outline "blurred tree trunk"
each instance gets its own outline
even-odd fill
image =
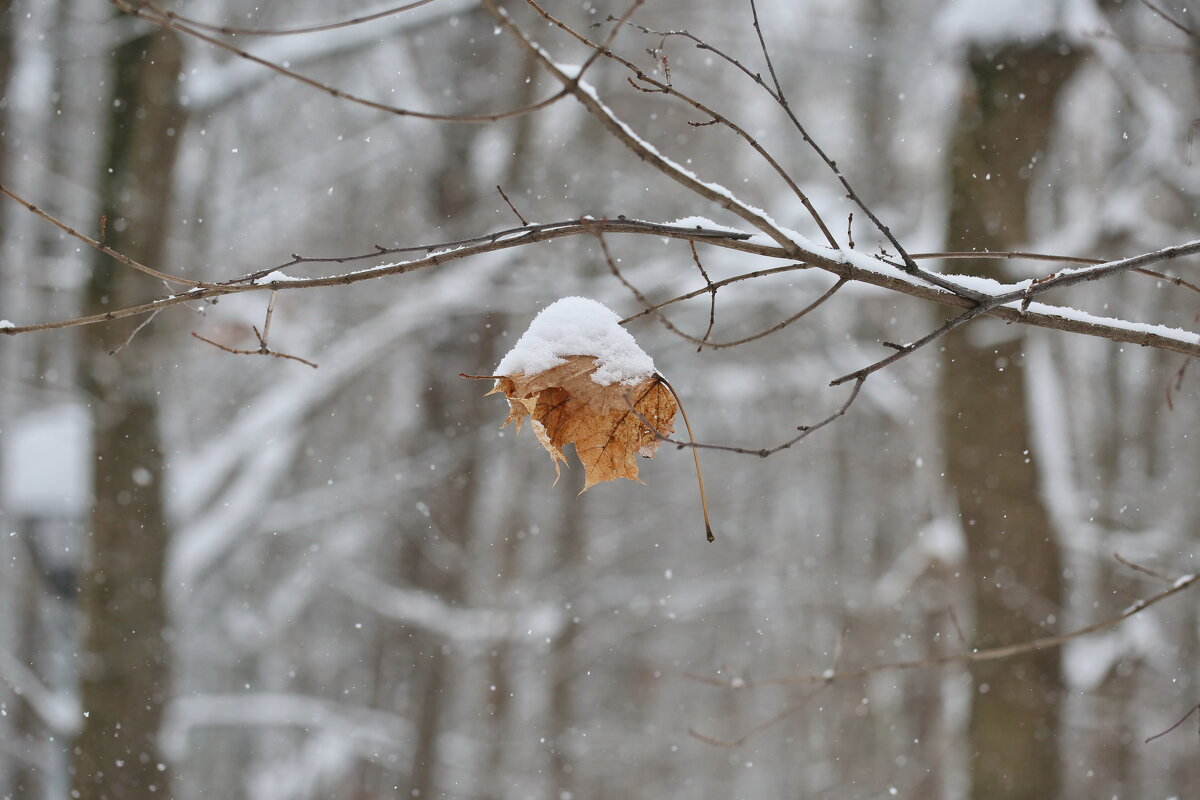
[[[90,522],[90,545],[80,588],[86,638],[81,663],[81,698],[87,717],[74,749],[73,796],[82,799],[169,798],[169,776],[156,742],[170,681],[162,575],[168,535],[162,499],[158,396],[154,386],[155,326],[150,324],[116,356],[143,318],[82,329],[81,382],[93,408],[95,457],[94,504]],[[100,182],[108,245],[142,263],[161,264],[166,248],[171,180],[183,118],[176,95],[183,51],[176,35],[156,33],[136,37],[118,46],[112,56],[114,95],[108,126],[108,152]],[[108,258],[97,256],[87,291],[88,313],[139,303],[162,293],[162,285]]]
[[[1040,496],[1025,397],[1022,341],[1018,330],[989,320],[946,341],[943,368],[944,439],[949,477],[955,489],[968,544],[969,561],[975,584],[975,648],[1030,640],[1056,630],[1062,593],[1059,547]],[[972,49],[968,55],[969,76],[954,134],[951,171],[952,191],[948,238],[949,249],[1010,249],[1027,241],[1029,180],[1052,127],[1058,93],[1078,62],[1057,39],[990,50]],[[1062,681],[1059,651],[1049,650],[1019,658],[973,666],[973,704],[969,733],[972,797],[978,800],[1052,799],[1059,795],[1058,733]],[[1001,262],[979,262],[982,275],[1004,280]]]

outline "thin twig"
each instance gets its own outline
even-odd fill
[[[798,711],[817,694],[826,688],[828,682],[808,690],[801,698],[773,716],[754,726],[741,736],[733,740],[722,740],[703,735],[690,728],[687,732],[695,738],[710,745],[728,748],[738,748],[753,736],[773,727]],[[825,674],[835,674],[841,663],[848,631],[844,627],[839,633],[831,666]]]
[[[1196,704],[1186,714],[1175,723],[1168,728],[1144,740],[1144,743],[1147,744],[1170,733],[1181,726],[1192,714],[1200,710],[1200,704]]]
[[[715,315],[717,290],[703,265],[699,256],[695,241],[690,241],[689,246],[693,260],[710,291],[710,317],[709,322],[704,334],[701,338],[703,343],[707,343],[715,325]],[[700,344],[697,348],[697,352],[701,352],[704,345]]]
[[[702,511],[706,529],[706,538],[709,543],[715,542],[715,538],[710,519],[701,468],[697,449],[692,450],[697,478]],[[690,426],[690,422],[680,396],[673,386],[665,377],[658,375],[658,379],[670,392],[674,398],[683,419],[690,441],[695,441],[694,434]],[[651,427],[652,432],[657,428]]]
[[[1103,263],[1102,259],[1037,253],[1024,251],[984,251],[956,251],[913,253],[911,257],[916,260],[927,260],[931,259],[946,260],[954,259],[971,260],[982,260],[1017,259],[1085,264],[1094,264]]]
[[[1165,582],[1171,583],[1173,579],[1166,575],[1152,569],[1128,560],[1119,553],[1113,552],[1113,558],[1123,565],[1133,570]]]
[[[656,313],[661,309],[714,291],[722,287],[730,284],[788,272],[811,269],[812,265],[801,263],[795,263],[741,274],[714,282],[711,287],[707,287],[683,294],[653,305],[627,317],[621,320],[619,324],[624,325],[641,318]]]
[[[109,356],[115,356],[129,345],[136,336],[155,319],[162,309],[157,309],[146,317],[130,334],[122,343],[108,353]]]
[[[597,229],[595,234],[607,265],[610,271],[638,300],[644,307],[649,308],[652,304],[649,300],[636,286],[626,279],[617,266],[616,262],[610,252],[603,236],[603,232]],[[691,341],[698,341],[679,329],[660,311],[655,313],[662,324],[669,330],[682,338]]]
[[[740,339],[723,342],[705,342],[705,346],[711,349],[724,349],[736,347],[767,337],[789,326],[818,308],[830,299],[844,286],[850,281],[846,278],[840,278],[833,285],[817,298],[794,314],[769,328]]]
[[[737,59],[688,31],[681,29],[666,31],[655,30],[642,25],[627,21],[626,24],[646,34],[665,38],[674,37],[684,38],[694,43],[696,49],[712,53],[736,68],[760,85],[773,99],[777,99],[770,87],[761,80],[761,76],[752,71]],[[610,15],[607,21],[616,21],[616,18]]]
[[[801,696],[799,700],[789,705],[773,716],[753,726],[738,738],[731,740],[724,740],[704,735],[689,727],[688,734],[699,741],[713,746],[731,749],[738,748],[747,742],[753,736],[777,725],[800,710],[815,696],[826,688],[823,684],[810,689]]]
[[[911,343],[904,345],[898,345],[894,343],[885,343],[896,352],[863,368],[834,379],[828,385],[836,386],[851,380],[862,380],[877,371],[890,365],[966,323],[986,313],[990,308],[986,302],[980,304],[948,320],[940,327]]]
[[[605,242],[602,232],[597,231],[596,235],[608,266],[613,275],[626,287],[645,308],[647,313],[653,313],[668,330],[683,339],[697,345],[697,353],[704,347],[712,349],[726,349],[743,345],[766,337],[779,331],[795,322],[822,305],[850,280],[842,277],[818,298],[788,318],[765,330],[736,340],[724,342],[712,342],[707,338],[715,321],[715,296],[716,286],[709,279],[709,285],[704,291],[712,292],[713,304],[710,308],[710,323],[704,337],[699,338],[685,332],[679,328],[660,310],[662,304],[656,306],[630,281],[621,273]],[[701,272],[708,281],[708,277],[701,265]],[[692,248],[695,256],[694,242]],[[622,320],[622,325],[628,320]]]
[[[240,349],[227,346],[207,338],[195,332],[190,333],[193,337],[231,354],[242,355],[264,355],[284,359],[294,360],[316,369],[319,365],[301,357],[272,350],[262,345],[263,337],[255,330],[256,335],[260,342],[260,349]]]
[[[1177,393],[1181,391],[1187,369],[1193,359],[1189,358],[1183,361],[1179,368],[1174,374],[1168,383],[1166,391],[1166,402],[1170,411],[1174,411],[1174,405],[1173,394]]]
[[[528,222],[516,208],[502,188],[498,183],[495,187],[508,206],[521,222],[522,226],[529,226]]]
[[[810,426],[798,426],[798,435],[773,447],[755,449],[736,446],[721,445],[679,440],[655,432],[658,439],[682,449],[686,448],[709,449],[748,455],[754,455],[764,458],[791,447],[818,430],[828,425],[844,415],[858,396],[865,377],[856,382],[847,399],[839,409],[820,421]],[[646,419],[639,414],[643,421],[651,430],[655,430]]]
[[[715,350],[737,347],[767,337],[789,326],[824,304],[850,280],[840,277],[838,281],[812,302],[784,320],[766,329],[739,339],[722,342],[715,342],[695,337],[679,329],[657,310],[666,303],[647,307],[646,313],[655,313],[663,323],[671,332],[684,339],[698,345],[697,352],[704,347]],[[628,287],[646,304],[644,296],[618,273],[618,277]],[[693,296],[709,291],[705,289],[691,294]],[[726,279],[730,282],[735,279]]]
[[[273,290],[270,296],[266,312],[262,335],[259,337],[261,346],[265,349],[268,347],[267,342],[269,335],[270,327],[278,293],[278,290]]]

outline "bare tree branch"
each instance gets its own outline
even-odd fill
[[[435,245],[401,249],[405,251],[417,250],[428,253],[424,258],[388,264],[322,278],[298,279],[280,274],[278,268],[262,271],[223,283],[206,283],[181,294],[168,296],[154,301],[98,314],[35,324],[0,327],[0,333],[11,335],[100,323],[151,312],[164,307],[231,294],[254,291],[279,291],[348,285],[390,275],[404,274],[482,254],[594,231],[598,226],[607,232],[622,233],[642,232],[672,238],[722,241],[736,244],[736,249],[749,253],[780,256],[779,248],[750,242],[748,234],[731,231],[667,225],[642,221],[578,219],[514,229],[470,240],[474,244],[441,246]],[[324,259],[295,256],[289,264],[332,261],[341,263],[381,255],[379,248],[374,253],[348,257]]]
[[[498,24],[508,32],[526,52],[561,83],[611,134],[644,162],[696,194],[733,213],[770,237],[792,258],[802,258],[822,265],[832,263],[831,259],[812,252],[802,247],[761,212],[746,205],[724,187],[702,181],[694,174],[664,156],[612,113],[590,86],[579,79],[579,75],[569,75],[523,32],[495,4],[494,0],[484,0],[484,4]],[[621,19],[626,19],[644,0],[636,0]]]
[[[654,424],[635,409],[630,409],[655,436],[660,441],[674,445],[678,449],[690,448],[715,450],[746,455],[753,455],[765,458],[791,447],[817,431],[842,417],[857,398],[866,377],[862,377],[856,382],[846,400],[839,409],[811,426],[797,426],[799,434],[773,447],[756,449],[734,446],[705,443],[692,440],[686,441],[675,439],[660,433]]]
[[[142,264],[129,257],[110,248],[99,240],[93,239],[71,227],[35,204],[27,200],[0,183],[0,193],[16,201],[37,216],[50,223],[68,235],[86,244],[90,247],[136,270],[169,283],[193,287],[203,287],[209,284],[168,274]]]
[[[114,356],[126,348],[140,332],[150,324],[157,316],[161,311],[161,309],[156,309],[145,318],[141,323],[137,325],[125,340],[120,345],[109,351],[109,356]]]
[[[703,337],[696,337],[681,330],[661,312],[662,305],[655,305],[633,284],[621,273],[606,244],[601,233],[596,233],[605,259],[611,272],[635,297],[645,308],[646,313],[653,313],[668,330],[685,340],[698,345],[697,352],[705,347],[716,350],[737,347],[764,338],[777,332],[797,321],[822,305],[850,280],[843,277],[816,299],[794,314],[782,321],[760,332],[735,340],[723,342],[714,342],[708,339],[715,321],[715,299],[716,285],[711,282],[701,266],[701,271],[708,283],[706,290],[712,294],[713,301],[710,307],[710,317],[709,326]],[[694,244],[691,250],[696,257]],[[698,256],[696,262],[699,267]]]
[[[1189,256],[1200,252],[1200,239],[1183,245],[1174,246],[1150,253],[1100,264],[1093,267],[1077,270],[1068,270],[1045,279],[1030,283],[1024,288],[991,296],[915,342],[897,348],[897,352],[866,367],[833,380],[830,385],[835,386],[853,379],[864,378],[906,356],[971,320],[1008,303],[1022,301],[1024,306],[1016,311],[1019,320],[1032,297],[1050,290],[1101,279],[1119,273],[1141,268],[1148,264]]]
[[[1200,710],[1200,703],[1190,709],[1186,714],[1175,723],[1166,729],[1157,734],[1151,736],[1144,740],[1144,743],[1147,744],[1172,732],[1181,726],[1193,714]]]
[[[182,15],[168,9],[154,9],[171,20],[176,21],[197,29],[234,36],[275,37],[297,35],[328,31],[362,24],[395,15],[432,3],[435,0],[415,0],[414,2],[392,7],[376,12],[340,21],[286,29],[272,28],[251,28],[209,24]],[[151,8],[151,4],[142,0],[129,0],[134,3]]]
[[[498,183],[496,188],[499,193],[515,216],[519,219],[523,227],[530,225],[525,218],[516,208]]]
[[[693,261],[704,279],[710,290],[710,313],[708,326],[704,334],[701,338],[703,343],[697,349],[697,353],[701,351],[704,343],[707,343],[715,325],[715,321],[717,290],[704,267],[699,255],[694,240],[689,245]]]
[[[488,123],[524,115],[549,106],[567,96],[569,92],[563,89],[544,99],[525,106],[491,113],[473,115],[427,112],[393,106],[361,97],[300,74],[288,68],[241,49],[192,27],[145,0],[139,0],[139,5],[134,5],[128,0],[108,0],[117,8],[133,16],[142,18],[161,28],[175,30],[262,66],[268,69],[333,97],[397,116],[443,122],[466,123]]]
[[[1200,582],[1200,573],[1194,573],[1177,578],[1170,588],[1152,596],[1136,601],[1117,615],[1067,633],[1047,636],[1019,643],[907,661],[888,662],[845,672],[832,671],[816,674],[752,681],[740,681],[733,683],[702,676],[688,675],[693,680],[726,688],[749,688],[826,683],[860,679],[879,672],[921,669],[957,663],[973,663],[1005,659],[1058,647],[1070,641],[1115,627],[1131,617],[1175,595],[1183,592]]]
[[[1147,0],[1141,0],[1142,5],[1148,8],[1165,21],[1189,37],[1196,39],[1200,39],[1200,34],[1179,21],[1162,9]]]
[[[237,355],[265,355],[283,359],[294,360],[316,369],[318,364],[300,357],[272,350],[261,344],[259,349],[240,349],[227,346],[205,337],[193,331],[192,336],[225,352]],[[263,336],[255,329],[254,331],[260,342],[264,341]]]
[[[858,206],[899,253],[903,261],[903,269],[910,274],[947,291],[981,302],[984,297],[981,293],[960,286],[918,266],[886,225],[880,220],[855,191],[835,161],[829,157],[812,137],[793,111],[784,94],[766,43],[759,20],[755,0],[750,0],[754,28],[776,90],[772,96],[788,117],[805,142],[830,169],[846,191],[851,200]],[[757,81],[763,85],[762,76],[757,76]]]
[[[600,47],[546,11],[534,0],[527,0],[528,4],[548,21],[597,53],[622,65],[633,74],[634,79],[654,88],[646,91],[656,91],[679,99],[711,118],[708,122],[696,124],[696,127],[718,123],[731,130],[750,145],[770,167],[785,183],[806,209],[832,248],[839,249],[839,245],[808,196],[803,192],[792,177],[766,149],[758,140],[726,116],[677,89],[671,84],[659,81],[646,74],[632,62],[616,54],[606,47]],[[610,15],[608,21],[632,26],[627,17],[617,18]],[[646,28],[634,25],[637,29],[649,32]]]
[[[912,258],[916,260],[928,259],[951,260],[990,260],[994,259],[1015,260],[1031,260],[1095,265],[1105,263],[1103,259],[1029,252],[1023,251],[955,251],[947,252],[913,253]],[[1193,292],[1200,293],[1200,287],[1178,276],[1173,276],[1145,268],[1133,268],[1131,272],[1164,281]]]

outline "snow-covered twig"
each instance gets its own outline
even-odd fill
[[[1031,297],[1050,290],[1104,278],[1152,264],[1200,253],[1200,239],[1181,245],[1168,247],[1154,252],[1100,264],[1089,268],[1065,271],[1044,280],[1029,282],[1022,288],[990,296],[985,300],[945,323],[937,329],[909,344],[897,348],[896,352],[868,366],[833,380],[830,385],[835,386],[848,381],[864,378],[906,356],[975,318],[1007,304],[1019,301],[1018,320],[1030,305]],[[1199,344],[1200,336],[1192,335]],[[1130,334],[1138,330],[1130,326]]]

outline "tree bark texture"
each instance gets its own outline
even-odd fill
[[[1039,491],[1025,395],[1022,339],[1016,328],[986,320],[947,338],[943,366],[943,430],[949,479],[954,487],[964,528],[975,592],[975,648],[1028,640],[1055,630],[1063,591],[1059,547]],[[969,73],[953,139],[948,248],[1007,250],[1026,243],[1030,183],[1054,120],[1057,94],[1074,69],[1078,58],[1056,39],[992,50],[972,49],[968,56]],[[971,797],[977,800],[1010,800],[1059,797],[1058,733],[1062,685],[1059,651],[1049,650],[1019,658],[973,665],[973,707],[969,729]],[[982,275],[1004,280],[1001,262],[980,262]]]
[[[162,468],[157,395],[154,385],[155,331],[151,323],[123,348],[138,323],[93,326],[82,333],[81,383],[94,411],[94,504],[90,521],[88,558],[80,588],[86,639],[81,657],[81,699],[87,718],[73,750],[72,779],[74,796],[84,800],[170,797],[169,774],[156,742],[170,681],[166,610],[162,584],[164,556],[168,542],[161,487]],[[175,35],[156,33],[135,38],[119,46],[112,55],[114,90],[106,165],[100,182],[107,244],[143,263],[161,264],[166,248],[172,175],[183,118],[176,94],[183,52]],[[86,298],[91,311],[113,308],[161,294],[162,285],[102,255],[95,260]]]

